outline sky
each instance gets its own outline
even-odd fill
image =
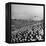
[[[39,6],[29,5],[24,5],[12,4],[11,7],[11,11],[12,19],[23,19],[30,20],[28,19],[35,20],[42,20],[43,18],[43,6]]]

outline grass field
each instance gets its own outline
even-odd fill
[[[26,42],[31,41],[36,41],[39,40],[37,41],[44,40],[44,32],[43,27],[44,29],[43,25],[43,21],[33,21],[21,20],[12,20],[11,31],[12,39],[11,37],[13,43],[14,42],[22,42],[26,41],[24,42],[28,41]],[[26,39],[25,40],[25,38],[26,38]],[[20,39],[21,39],[21,40],[20,41]],[[29,39],[30,39],[30,40],[29,41]]]

